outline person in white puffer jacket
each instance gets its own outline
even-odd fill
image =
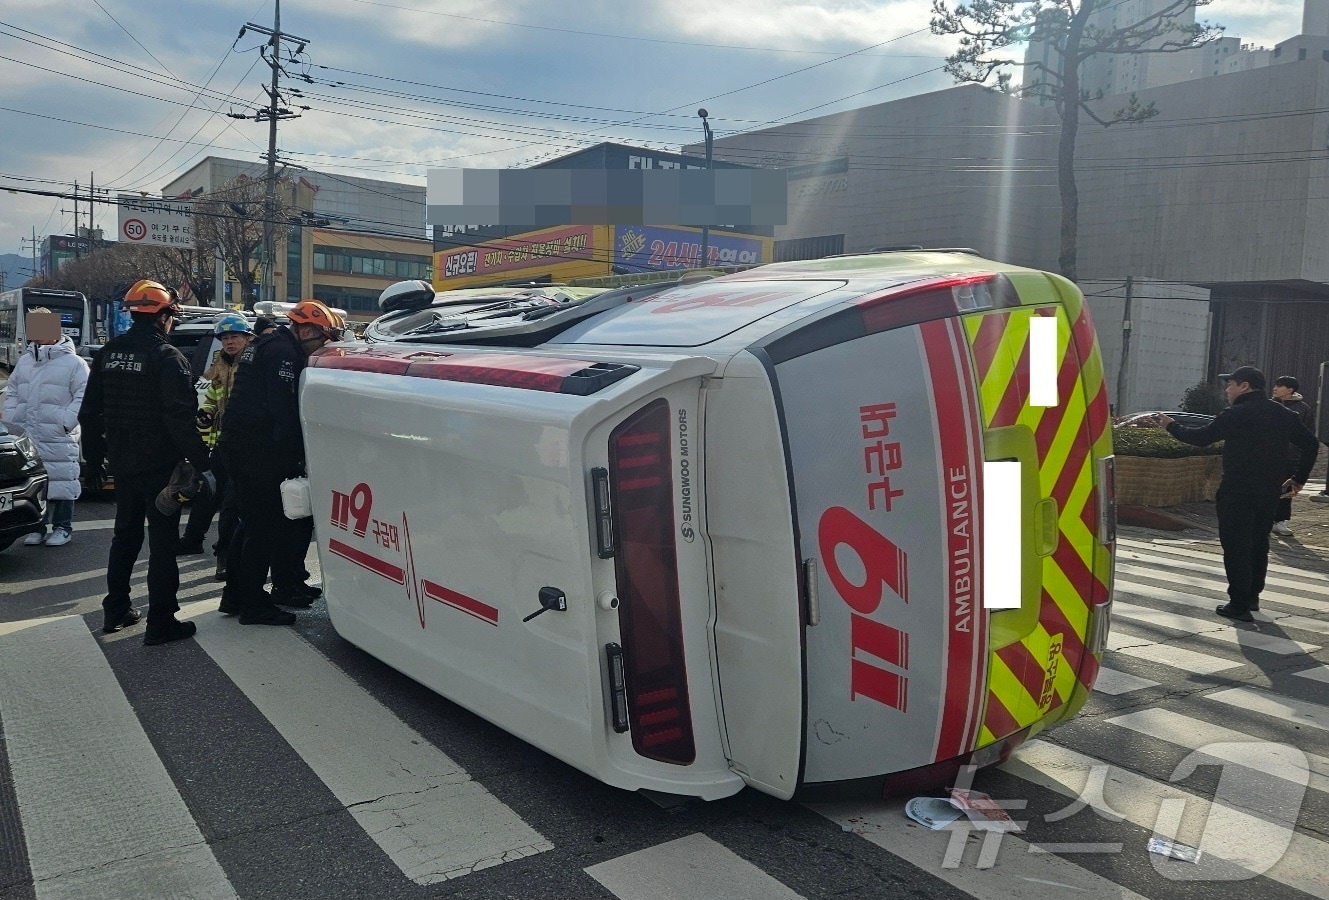
[[[88,378],[89,366],[78,354],[69,336],[63,335],[55,343],[31,342],[9,377],[1,419],[23,426],[37,446],[48,474],[48,504],[42,532],[28,535],[23,544],[30,545],[63,546],[72,539],[74,502],[80,495],[80,434],[78,416]]]

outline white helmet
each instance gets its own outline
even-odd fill
[[[421,280],[409,280],[395,283],[384,290],[379,296],[379,306],[384,313],[401,310],[419,309],[427,306],[433,301],[435,294],[434,290],[428,282]]]

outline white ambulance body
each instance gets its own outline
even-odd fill
[[[1110,442],[1098,352],[1079,292],[1066,280],[953,252],[889,254],[774,265],[631,299],[515,347],[415,342],[336,345],[320,353],[305,372],[301,396],[321,565],[332,622],[342,636],[408,676],[611,786],[716,799],[749,785],[782,798],[877,794],[942,783],[963,763],[995,763],[1022,740],[1079,709],[1092,685],[1106,632],[1111,570]],[[1034,404],[1038,318],[1054,322],[1054,404]],[[1014,473],[1015,502],[983,508],[993,461]],[[1000,532],[1013,552],[984,561],[986,539]],[[1000,586],[1011,608],[984,608],[984,591]]]

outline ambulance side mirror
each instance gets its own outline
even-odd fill
[[[566,611],[568,607],[566,596],[563,591],[555,587],[542,587],[539,592],[539,600],[541,608],[522,619],[523,623],[528,622],[540,615],[551,610]]]

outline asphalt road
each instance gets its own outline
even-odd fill
[[[914,897],[1268,898],[1329,897],[1329,603],[1329,558],[1311,553],[1275,567],[1259,625],[1234,627],[1211,614],[1222,589],[1221,565],[1207,536],[1129,532],[1121,542],[1113,635],[1096,696],[1078,717],[1023,748],[1009,764],[979,774],[975,786],[1006,802],[1025,831],[1004,837],[957,830],[931,832],[908,821],[898,800],[812,808],[748,791],[726,800],[664,807],[651,798],[606,787],[425,689],[340,639],[319,602],[292,629],[246,628],[216,613],[211,557],[182,559],[182,602],[201,629],[197,640],[145,649],[140,627],[107,638],[98,631],[111,506],[80,501],[73,544],[62,548],[13,546],[0,560],[0,898],[191,896],[252,898],[421,897],[623,898]],[[1199,864],[1172,862],[1145,849],[1156,828],[1165,834],[1179,800],[1181,841],[1205,850]]]

